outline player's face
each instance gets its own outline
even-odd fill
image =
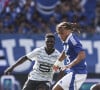
[[[50,37],[45,39],[46,44],[46,48],[49,49],[53,49],[54,48],[55,40],[53,37]]]
[[[62,28],[57,31],[58,35],[62,41],[65,41],[67,37],[69,34],[69,30],[64,29],[66,28]]]

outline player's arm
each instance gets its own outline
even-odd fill
[[[60,70],[60,72],[58,74],[57,81],[58,81],[65,75],[65,71],[64,70]]]
[[[84,59],[86,56],[84,51],[80,51],[76,58],[69,64],[65,67],[68,68],[70,68],[74,66],[83,60],[84,60]]]
[[[58,68],[59,70],[59,66],[60,66],[62,62],[66,57],[65,51],[62,51],[62,52],[58,59],[54,64],[53,68],[56,72],[57,70]]]
[[[28,60],[27,56],[23,56],[21,57],[17,60],[15,64],[14,64],[10,67],[7,68],[4,72],[5,76],[6,75],[11,73],[15,67],[21,64],[27,60]]]
[[[61,63],[66,57],[65,51],[62,51],[62,52],[58,59],[55,63],[54,65],[57,66],[59,66]]]

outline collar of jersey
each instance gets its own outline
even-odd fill
[[[63,43],[66,43],[67,44],[69,39],[72,35],[72,34],[71,32],[67,38]]]

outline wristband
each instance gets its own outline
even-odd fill
[[[61,63],[61,61],[57,60],[54,64],[55,66],[59,66]]]

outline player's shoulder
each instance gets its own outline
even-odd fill
[[[38,47],[33,50],[34,51],[44,51],[44,47]]]
[[[59,52],[59,50],[55,48],[55,51],[58,52]]]
[[[55,48],[55,53],[60,54],[60,51],[59,50]]]
[[[69,39],[69,44],[76,45],[81,42],[80,41],[80,40],[78,35],[74,34],[73,33]]]

